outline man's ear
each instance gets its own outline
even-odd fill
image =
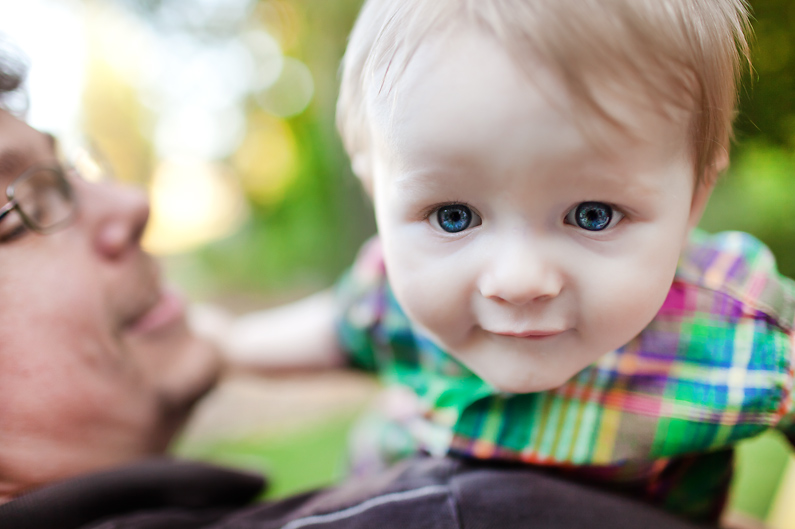
[[[351,156],[351,164],[352,170],[361,183],[368,196],[373,197],[373,181],[371,157],[369,152],[359,152]]]

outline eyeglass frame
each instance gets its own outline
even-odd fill
[[[24,226],[32,231],[45,235],[50,234],[66,227],[74,220],[78,207],[77,197],[73,187],[66,177],[66,171],[75,169],[71,168],[65,170],[61,165],[53,166],[47,166],[37,165],[27,169],[13,180],[6,188],[7,203],[0,207],[0,223],[13,211],[16,210]],[[20,206],[18,201],[15,197],[15,190],[19,183],[30,177],[38,171],[50,171],[58,178],[66,191],[65,196],[71,205],[71,208],[67,217],[51,226],[43,228],[30,219]]]

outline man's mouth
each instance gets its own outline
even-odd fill
[[[127,326],[127,331],[133,334],[146,334],[167,327],[176,321],[183,318],[185,311],[185,304],[183,299],[175,289],[166,287],[161,292],[156,302],[135,318]]]

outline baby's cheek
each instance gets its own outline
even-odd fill
[[[600,341],[604,340],[609,343],[609,350],[624,344],[638,334],[654,317],[663,303],[671,284],[676,267],[668,263],[658,262],[655,266],[640,266],[636,263],[616,269],[602,275],[601,280],[594,282],[588,296],[587,307],[584,307],[589,330],[601,334]]]
[[[465,280],[454,270],[438,264],[432,264],[417,268],[401,277],[396,277],[392,285],[396,296],[401,306],[413,321],[432,333],[437,339],[449,345],[469,329],[469,305]]]

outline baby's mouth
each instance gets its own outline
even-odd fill
[[[553,338],[566,332],[566,329],[532,329],[534,330],[512,331],[490,331],[494,334],[502,336],[512,337],[525,339],[538,340]]]

